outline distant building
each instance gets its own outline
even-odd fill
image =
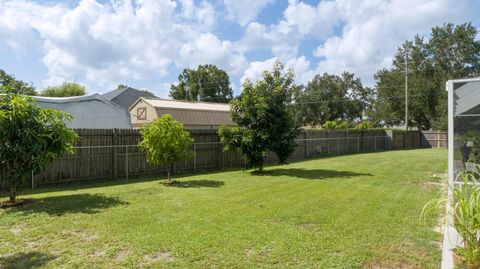
[[[119,88],[110,92],[103,94],[103,97],[117,104],[122,107],[126,110],[128,110],[134,102],[135,102],[141,97],[156,97],[155,95],[147,91],[138,90],[131,87],[125,87],[123,88]]]
[[[230,126],[235,126],[230,115],[230,108],[228,104],[221,103],[191,102],[175,100],[170,100],[155,98],[141,97],[131,106],[129,110],[131,118],[131,123],[133,128],[138,128],[143,124],[151,122],[164,114],[171,114],[174,119],[184,124],[184,127],[188,129],[215,129],[223,125]]]
[[[131,128],[130,120],[130,116],[127,110],[116,104],[110,101],[98,94],[93,94],[93,95],[73,97],[45,97],[31,96],[36,102],[37,106],[45,108],[46,107],[51,108],[70,113],[73,118],[67,125],[70,128]]]

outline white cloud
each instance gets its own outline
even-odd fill
[[[48,77],[44,80],[45,85],[56,84],[65,80],[74,80],[96,85],[101,92],[117,85],[117,81],[142,80],[154,77],[160,78],[168,74],[172,64],[182,68],[191,64],[215,63],[230,72],[238,72],[238,68],[245,64],[243,56],[234,52],[230,42],[221,40],[210,31],[215,21],[215,11],[210,3],[204,1],[197,4],[187,0],[181,2],[180,6],[174,1],[162,0],[116,1],[104,4],[93,0],[81,0],[76,7],[70,8],[60,4],[42,4],[20,0],[0,1],[0,37],[8,46],[18,51],[27,51],[40,45],[45,53],[41,60],[48,70]]]
[[[267,6],[276,0],[222,0],[226,8],[228,18],[237,22],[243,26],[252,21],[256,19],[257,15]]]
[[[392,55],[396,52],[396,48],[406,40],[412,40],[415,35],[428,35],[432,27],[447,22],[461,23],[471,20],[478,20],[475,13],[480,7],[471,1],[463,0],[432,0],[426,1],[414,0],[374,1],[338,1],[338,11],[343,14],[345,23],[342,34],[330,37],[314,51],[314,55],[323,59],[315,70],[319,72],[325,72],[340,73],[345,70],[355,72],[368,84],[373,83],[373,75],[378,69],[391,66]]]
[[[314,76],[311,70],[310,63],[304,56],[300,56],[302,57],[290,59],[289,61],[283,63],[286,69],[292,69],[296,76],[296,83],[306,83]],[[281,59],[274,57],[263,61],[259,61],[251,62],[248,67],[244,72],[241,78],[242,83],[247,79],[248,79],[254,82],[262,78],[263,71],[271,71],[276,61]]]
[[[315,73],[352,71],[360,76],[364,82],[373,83],[372,75],[380,68],[389,66],[397,47],[407,39],[412,39],[415,34],[427,35],[431,27],[447,22],[461,23],[471,20],[478,26],[480,19],[476,13],[480,8],[480,2],[475,0],[342,0],[320,1],[315,6],[298,0],[289,0],[288,5],[276,22],[268,25],[254,21],[263,9],[273,7],[274,0],[224,0],[222,6],[208,0],[113,0],[109,1],[81,0],[74,6],[48,1],[42,3],[29,0],[0,0],[0,45],[5,45],[18,53],[27,54],[34,50],[42,53],[41,61],[48,69],[44,84],[56,84],[68,79],[95,86],[94,91],[106,91],[117,85],[119,81],[153,81],[163,94],[171,83],[161,84],[166,80],[174,80],[171,71],[201,64],[215,64],[230,73],[234,87],[247,77],[256,79],[278,59],[296,72],[297,82],[306,83]],[[223,36],[225,29],[217,26],[227,20],[236,20],[245,31],[240,38],[227,40]],[[252,60],[253,52],[271,51],[257,62]],[[306,42],[316,49],[308,51],[302,45]]]

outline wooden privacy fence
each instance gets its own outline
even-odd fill
[[[27,184],[34,186],[74,181],[125,178],[132,177],[165,175],[166,167],[151,165],[146,162],[146,154],[140,151],[137,145],[140,140],[139,132],[135,129],[77,129],[80,139],[75,146],[74,154],[66,155],[57,159],[43,171],[32,177]],[[417,131],[402,131],[376,129],[372,130],[302,130],[295,142],[299,145],[289,160],[293,161],[306,159],[311,157],[387,150],[419,148],[424,146],[422,133]],[[224,152],[216,130],[189,130],[195,142],[192,149],[196,155],[192,159],[181,161],[175,164],[175,172],[180,173],[219,169],[244,166],[245,162],[239,152]],[[266,159],[266,163],[272,163],[277,161],[274,154],[270,154]]]
[[[422,147],[441,148],[446,148],[448,145],[447,132],[443,131],[422,131],[422,138],[421,145]]]

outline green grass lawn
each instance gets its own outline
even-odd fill
[[[159,185],[159,180],[116,182],[55,188],[45,188],[19,197],[38,199],[35,203],[9,209],[0,209],[0,268],[27,268],[31,267],[64,268],[289,268],[438,268],[440,261],[439,234],[434,231],[438,216],[434,216],[421,223],[419,217],[422,207],[439,189],[440,178],[433,175],[446,172],[446,150],[423,149],[419,150],[384,152],[325,158],[295,163],[285,166],[269,166],[263,175],[237,171],[198,174],[179,178],[180,184],[173,186]]]

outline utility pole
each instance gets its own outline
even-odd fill
[[[203,95],[203,91],[201,82],[202,82],[201,78],[200,78],[196,81],[198,81],[199,91],[197,97],[197,101],[202,101]]]
[[[408,55],[407,48],[405,48],[405,130],[408,130]]]

